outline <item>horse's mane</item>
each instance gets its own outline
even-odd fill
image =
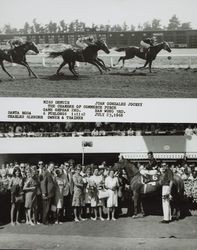
[[[127,174],[129,180],[130,180],[135,176],[139,174],[140,174],[139,171],[139,170],[135,163],[131,162],[129,161],[131,160],[125,159],[121,159],[119,163],[122,168],[124,168]]]

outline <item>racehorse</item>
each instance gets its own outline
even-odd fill
[[[117,65],[122,59],[123,63],[122,67],[124,67],[125,60],[131,59],[135,57],[136,56],[142,59],[146,60],[144,66],[139,68],[140,69],[146,68],[147,64],[149,67],[149,72],[151,73],[152,62],[155,60],[157,55],[162,49],[167,51],[170,52],[172,52],[168,43],[164,41],[165,42],[163,42],[151,47],[150,48],[146,54],[144,51],[141,51],[141,48],[133,46],[131,47],[123,48],[119,48],[115,50],[118,52],[126,51],[125,52],[125,56],[120,57],[116,65]],[[135,72],[136,70],[132,71]]]
[[[121,159],[119,163],[120,168],[126,169],[125,170],[127,174],[127,175],[130,182],[130,188],[133,194],[134,208],[134,213],[133,218],[137,218],[138,216],[138,203],[140,206],[142,216],[145,216],[145,214],[142,201],[142,196],[145,196],[154,192],[160,191],[161,187],[161,182],[159,178],[156,182],[155,185],[147,184],[149,183],[145,184],[142,182],[142,177],[140,173],[138,168],[132,163],[128,160],[124,159]],[[182,179],[178,175],[174,175],[173,180],[172,194],[173,198],[173,205],[174,211],[173,217],[178,220],[180,217],[181,210],[180,208],[184,193],[184,183]]]
[[[79,49],[70,48],[65,50],[61,52],[51,52],[48,57],[55,58],[59,56],[62,56],[63,60],[62,64],[59,67],[56,73],[58,75],[62,67],[66,65],[67,64],[69,65],[69,69],[72,73],[74,76],[78,76],[78,74],[75,70],[74,68],[75,64],[76,61],[81,62],[86,62],[95,65],[99,70],[102,75],[102,69],[107,71],[107,68],[104,63],[99,57],[98,59],[98,51],[102,49],[105,53],[109,54],[110,52],[105,42],[101,40],[97,40],[94,44],[90,45],[84,49],[81,50]]]
[[[6,72],[13,80],[14,78],[5,68],[3,62],[4,60],[9,62],[19,64],[25,66],[27,69],[30,77],[32,72],[34,77],[38,78],[36,74],[32,71],[26,60],[26,53],[30,50],[36,53],[37,55],[39,52],[39,51],[34,42],[32,42],[28,41],[23,44],[13,49],[11,49],[6,52],[5,50],[1,50],[0,48],[0,64],[4,72]]]

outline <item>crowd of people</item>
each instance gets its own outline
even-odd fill
[[[35,165],[31,165],[27,163],[9,163],[1,165],[0,174],[0,210],[6,212],[11,211],[7,215],[13,226],[25,221],[25,223],[33,226],[42,223],[45,225],[52,223],[60,224],[64,221],[69,220],[73,220],[77,222],[89,219],[94,220],[116,220],[121,211],[122,207],[121,201],[123,189],[131,199],[129,188],[129,182],[127,174],[123,168],[120,176],[120,170],[115,166],[107,166],[105,162],[98,166],[94,164],[87,165],[75,164],[74,160],[70,160],[58,165],[51,162],[45,165],[42,160]],[[197,202],[197,167],[193,164],[189,165],[185,159],[175,164],[168,165],[171,172],[181,177],[185,183],[190,183],[190,188],[186,185],[185,194],[188,197],[193,198],[194,202]],[[147,166],[142,163],[138,163],[140,171]],[[107,210],[107,215],[103,212]],[[161,164],[157,163],[157,167]]]
[[[118,205],[118,195],[119,181],[113,169],[109,167],[105,168],[105,163],[99,166],[86,166],[78,164],[75,166],[72,161],[62,164],[58,166],[51,162],[48,164],[44,165],[42,161],[39,161],[38,165],[30,165],[26,163],[12,163],[3,165],[0,172],[1,175],[0,184],[1,199],[3,194],[4,195],[10,196],[11,207],[10,212],[10,219],[12,225],[20,224],[22,217],[26,222],[28,224],[33,225],[41,223],[45,224],[52,223],[61,223],[65,217],[67,219],[73,218],[76,222],[84,220],[88,218],[95,220],[99,219],[104,220],[103,215],[103,206],[107,206],[108,209],[107,220],[115,220],[115,209]],[[6,206],[2,201],[1,206]]]
[[[89,136],[120,136],[155,135],[184,135],[188,136],[197,135],[197,128],[196,124],[153,124],[121,123],[74,123],[70,122],[64,123],[24,123],[8,123],[0,122],[0,137],[66,137]]]

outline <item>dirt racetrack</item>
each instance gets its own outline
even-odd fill
[[[26,69],[21,66],[15,66],[13,67],[6,65],[7,70],[17,79],[12,80],[0,69],[0,96],[3,97],[81,97],[90,97],[125,98],[197,98],[197,69],[177,69],[173,68],[153,69],[153,73],[148,73],[148,70],[140,70],[135,73],[132,73],[133,68],[118,69],[120,68],[114,68],[110,71],[101,75],[94,66],[84,65],[76,69],[80,75],[78,78],[73,77],[67,68],[62,69],[64,73],[58,77],[55,74],[57,67],[51,67],[33,66],[32,69],[39,77],[39,79],[29,78]]]
[[[46,226],[40,225],[32,226],[24,224],[13,227],[11,225],[7,225],[0,227],[0,248],[13,249],[57,249],[61,250],[70,249],[150,249],[154,250],[163,249],[168,249],[172,250],[179,249],[183,250],[196,249],[197,239],[196,234],[197,218],[196,216],[188,217],[182,220],[168,224],[160,224],[159,221],[163,218],[160,216],[146,216],[148,217],[138,219],[126,218],[121,218],[115,221],[92,221],[90,220],[78,223],[74,222],[66,222],[61,225],[54,225]]]

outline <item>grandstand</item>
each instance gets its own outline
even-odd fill
[[[107,161],[112,164],[118,161],[118,156],[122,155],[124,158],[139,162],[147,161],[147,152],[153,151],[155,156],[159,161],[164,159],[169,162],[176,162],[181,159],[186,155],[188,159],[188,162],[192,164],[197,162],[197,134],[188,135],[190,134],[186,134],[184,135],[149,135],[127,136],[115,136],[111,135],[105,136],[88,136],[60,137],[62,136],[54,137],[6,137],[0,138],[1,142],[0,147],[0,163],[13,159],[17,161],[30,161],[36,163],[39,159],[46,160],[52,160],[57,162],[63,159],[74,159],[80,163],[83,154],[85,157],[85,163],[89,164],[93,162],[98,164],[103,161]]]
[[[62,43],[74,45],[79,36],[80,37],[90,35],[94,36],[96,39],[100,38],[106,41],[109,47],[114,47],[135,45],[139,45],[140,41],[146,37],[156,36],[158,43],[164,40],[170,42],[171,47],[180,48],[197,48],[197,30],[180,30],[170,31],[162,30],[160,31],[133,31],[119,32],[91,31],[68,33],[49,33],[19,34],[0,34],[0,44],[2,45],[6,44],[7,40],[17,37],[21,37],[25,40],[31,40],[38,44],[55,44]]]

